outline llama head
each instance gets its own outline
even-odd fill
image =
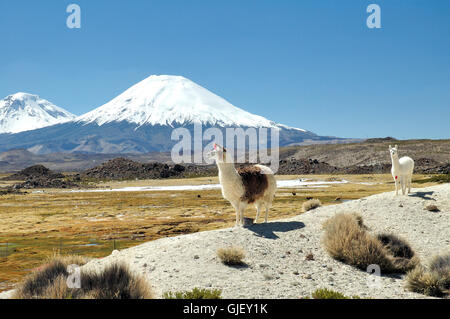
[[[396,144],[393,148],[390,144],[389,146],[389,150],[392,157],[393,155],[393,157],[398,155],[398,147]]]
[[[211,158],[215,159],[217,163],[220,163],[227,162],[227,149],[222,146],[218,144],[214,143],[213,147],[214,149],[209,154]]]

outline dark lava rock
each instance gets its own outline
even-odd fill
[[[213,166],[202,166],[190,165],[184,166],[179,164],[171,165],[157,162],[149,163],[141,163],[125,158],[117,158],[90,169],[86,170],[79,175],[81,179],[108,180],[120,180],[143,179],[163,179],[173,177],[204,176],[216,175],[217,171]]]
[[[40,178],[44,177],[49,178],[62,178],[65,176],[64,175],[60,173],[56,173],[52,171],[46,167],[42,165],[35,165],[26,168],[17,173],[11,175],[4,178],[2,179],[5,180],[26,180],[32,178]]]
[[[279,168],[277,174],[284,175],[310,174],[330,174],[339,172],[339,168],[330,165],[324,162],[320,162],[316,159],[294,159],[292,158],[288,160],[281,160],[279,163]]]

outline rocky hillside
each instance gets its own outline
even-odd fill
[[[210,175],[211,167],[188,165],[186,166],[177,164],[173,165],[158,162],[150,163],[140,163],[124,158],[116,158],[96,167],[87,170],[76,175],[82,179],[107,180],[119,180],[142,179],[154,179],[174,177],[199,176],[206,175]]]
[[[8,176],[3,178],[2,180],[7,181],[25,181],[20,183],[14,184],[8,192],[12,190],[24,189],[41,188],[71,188],[79,186],[71,179],[62,174],[54,172],[42,165],[35,165],[24,169],[17,173]]]
[[[361,143],[316,145],[284,147],[280,149],[280,159],[310,159],[315,159],[321,162],[325,162],[335,167],[367,166],[385,164],[391,164],[388,146],[398,144],[400,157],[406,155],[412,157],[416,162],[420,159],[426,159],[435,166],[450,163],[450,140],[407,140],[401,141],[390,138],[386,139],[371,139]]]
[[[415,173],[424,174],[450,174],[450,140],[414,140],[400,141],[390,138],[372,139],[362,143],[317,145],[286,147],[280,149],[280,162],[278,174],[365,174],[390,173],[391,165],[388,149],[390,144],[399,146],[400,156],[408,155],[415,160]],[[109,154],[65,154],[59,153],[44,155],[36,155],[24,149],[0,153],[0,172],[10,172],[40,163],[54,171],[81,171],[78,178],[98,179],[102,180],[115,179],[136,179],[204,176],[217,174],[216,166],[174,165],[170,159],[170,153],[154,153],[127,155]],[[10,179],[25,180],[27,176],[14,175]]]
[[[123,262],[130,266],[134,271],[147,277],[159,297],[168,291],[190,290],[195,287],[214,289],[221,289],[223,298],[297,298],[310,296],[311,292],[319,288],[326,288],[341,292],[349,296],[357,295],[363,298],[425,298],[426,296],[408,291],[405,287],[405,275],[386,276],[383,271],[379,279],[379,285],[369,285],[370,274],[336,260],[329,256],[322,244],[324,222],[337,213],[346,212],[357,212],[361,215],[371,234],[392,233],[408,241],[424,265],[436,254],[445,252],[450,242],[450,220],[448,216],[450,209],[450,184],[412,190],[411,196],[394,196],[392,191],[336,205],[321,207],[288,219],[278,220],[271,220],[266,224],[256,224],[246,228],[240,227],[208,231],[156,240],[124,250],[116,251],[106,258],[93,260],[84,267],[97,271],[113,262]],[[245,250],[245,266],[233,267],[223,265],[217,255],[217,250],[228,246],[239,246]],[[431,212],[425,209],[431,200],[439,207],[440,212]]]

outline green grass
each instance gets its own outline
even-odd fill
[[[166,299],[221,299],[221,295],[222,291],[217,289],[211,289],[213,290],[208,289],[192,288],[194,289],[190,291],[166,292],[163,294],[163,298]]]
[[[442,174],[440,175],[436,175],[429,178],[414,181],[415,183],[419,183],[420,184],[433,182],[436,183],[450,183],[450,174]]]
[[[313,292],[311,296],[314,299],[360,299],[360,297],[359,296],[355,296],[349,297],[339,292],[324,288],[320,289],[318,289]]]

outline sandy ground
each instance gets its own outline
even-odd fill
[[[355,295],[374,298],[423,298],[425,296],[405,291],[403,276],[387,276],[377,277],[379,281],[373,281],[374,276],[334,260],[330,258],[321,245],[322,223],[335,214],[341,212],[359,212],[372,233],[391,232],[408,240],[424,263],[435,254],[450,250],[450,184],[445,184],[413,190],[409,196],[394,196],[393,192],[384,193],[336,205],[318,208],[295,217],[262,224],[257,224],[247,228],[232,228],[202,232],[157,240],[127,249],[116,251],[108,257],[91,261],[83,267],[97,270],[112,262],[122,261],[128,264],[133,271],[145,275],[152,284],[158,297],[167,291],[189,290],[195,287],[222,289],[222,297],[227,298],[296,298],[308,296],[317,288],[329,288],[343,293],[349,296]],[[245,267],[231,267],[223,265],[216,256],[217,248],[233,245],[242,246],[246,250]],[[436,204],[441,212],[431,212],[423,208],[429,204]],[[307,260],[306,256],[310,253],[314,255],[314,260]],[[7,293],[0,294],[0,298],[8,298]]]

